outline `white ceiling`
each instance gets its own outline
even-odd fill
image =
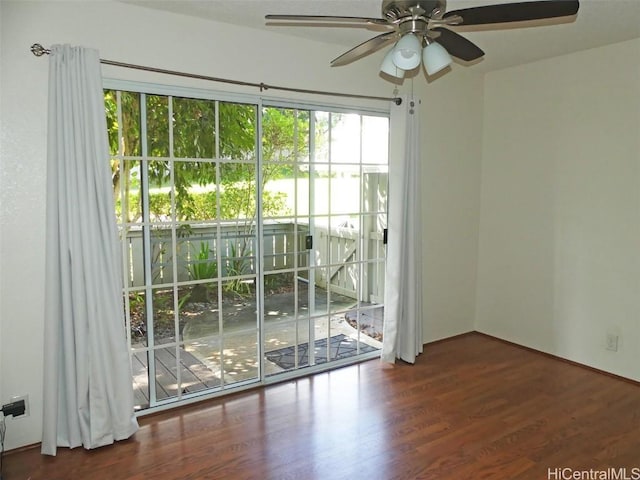
[[[471,68],[484,72],[494,70],[640,37],[640,0],[580,0],[580,9],[575,19],[562,23],[546,21],[515,24],[488,29],[484,27],[462,27],[455,30],[485,50],[485,57]],[[288,14],[380,17],[381,0],[120,0],[146,7],[258,29],[335,44],[335,58],[354,46],[380,33],[363,27],[355,28],[320,26],[282,26],[266,25],[265,14]],[[447,0],[447,11],[463,8],[499,3],[508,3],[514,0]],[[372,54],[382,57],[382,52]]]

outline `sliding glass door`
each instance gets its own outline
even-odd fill
[[[301,369],[317,369],[375,355],[381,344],[385,230],[388,117],[262,103],[262,99],[222,98],[209,92],[187,91],[136,84],[105,90],[115,207],[121,237],[125,308],[137,406],[141,410],[247,387],[283,375],[299,375]]]
[[[268,107],[263,109],[263,204],[267,205],[274,199],[284,199],[286,211],[271,212],[265,207],[263,228],[265,305],[264,338],[265,371],[268,376],[313,366],[346,361],[352,357],[377,351],[381,347],[384,262],[384,231],[386,224],[387,140],[388,124],[386,118],[335,112]],[[283,135],[280,129],[283,123],[293,125],[286,149],[275,151],[268,148],[270,136]],[[278,177],[274,172],[285,174]]]

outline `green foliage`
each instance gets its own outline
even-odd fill
[[[118,154],[118,131],[117,108],[116,92],[112,90],[104,90],[105,102],[105,109],[107,125],[108,139],[110,149],[110,153],[113,157]]]
[[[146,95],[146,140],[148,156],[158,159],[146,162],[150,189],[167,187],[173,175],[177,220],[192,220],[205,212],[204,218],[215,218],[212,207],[208,209],[194,197],[193,187],[221,186],[221,214],[223,218],[255,219],[256,176],[255,171],[257,110],[255,105],[176,97],[171,99],[163,95]],[[262,173],[262,187],[271,179],[293,175],[296,160],[308,157],[308,138],[309,112],[267,107],[263,109],[263,157],[265,164]],[[140,93],[105,90],[105,110],[111,155],[140,156],[142,151]],[[134,221],[141,215],[139,198],[132,198],[139,186],[138,171],[140,165],[137,161],[113,159],[111,164],[114,195],[124,222]],[[282,199],[270,198],[266,195],[265,211],[277,213],[277,205],[284,205]],[[150,212],[169,216],[169,209],[155,210],[155,206],[166,206],[166,199],[155,199]],[[216,163],[210,160],[219,157],[238,161],[218,163],[219,179],[216,170]],[[170,151],[169,133],[171,120],[173,137],[173,152]],[[187,160],[173,162],[173,173],[169,159],[171,157]],[[174,116],[169,118],[169,100]],[[216,133],[216,107],[219,131]],[[121,110],[118,117],[118,96]],[[216,139],[219,145],[216,153]],[[214,199],[210,194],[208,200]]]
[[[309,155],[309,111],[267,107],[258,112],[256,105],[148,94],[144,96],[135,92],[105,90],[104,94],[114,193],[115,208],[121,223],[139,222],[143,220],[140,196],[142,179],[148,182],[150,220],[197,221],[215,219],[235,221],[239,238],[244,238],[254,227],[257,214],[257,193],[262,192],[263,214],[270,217],[287,215],[285,194],[267,192],[264,187],[271,180],[306,174]],[[208,244],[202,243],[197,254],[198,261],[188,267],[192,279],[212,278],[217,272],[216,258],[209,258]],[[251,243],[243,239],[234,247],[233,258],[226,266],[228,276],[241,276],[250,270],[249,252]],[[262,116],[262,170],[257,174],[256,166],[258,142],[256,138],[259,112]],[[245,280],[233,279],[225,288],[240,295],[249,294],[251,287]],[[145,110],[146,137],[142,138],[142,114]],[[197,288],[204,285],[195,285],[188,298],[194,299]],[[156,254],[161,257],[165,251],[159,250]],[[178,234],[188,236],[188,231]]]
[[[166,193],[158,193],[149,195],[149,207],[151,214],[151,219],[158,220],[162,218],[171,218],[171,201],[170,194]]]
[[[174,156],[180,158],[213,158],[215,154],[215,141],[216,137],[215,124],[215,102],[204,100],[185,98],[173,98]],[[206,172],[205,176],[210,175],[212,172]],[[163,146],[168,151],[168,144]]]
[[[220,147],[220,157],[238,160],[254,160],[255,156],[256,144],[255,140],[257,117],[257,111],[255,105],[250,105],[220,102],[219,107]]]
[[[154,157],[169,157],[169,118],[168,97],[157,95],[146,95],[146,113],[147,135],[146,139],[148,155]]]
[[[263,136],[262,141],[264,162],[283,162],[294,163],[308,158],[309,116],[309,111],[298,111],[290,109],[268,107],[263,109],[262,114]]]
[[[269,179],[282,178],[292,178],[297,169],[298,174],[302,174],[301,166],[309,161],[309,111],[300,111],[281,108],[267,107],[262,110],[262,126],[263,135],[262,139],[263,171],[263,186]]]
[[[245,220],[254,219],[256,206],[254,194],[247,198],[248,189],[254,190],[253,186],[232,186],[227,187],[221,192],[220,205],[220,218],[230,220],[236,219]],[[199,193],[191,194],[188,199],[182,207],[181,220],[188,221],[198,221],[218,218],[216,210],[216,191],[210,191]],[[269,217],[286,215],[291,213],[286,207],[285,194],[281,193],[263,192],[263,213]],[[152,220],[158,220],[171,217],[171,199],[169,193],[153,193],[148,196]],[[139,193],[131,193],[132,203],[139,204]],[[119,201],[116,201],[116,212],[120,214],[121,207]]]
[[[145,296],[143,292],[133,292],[129,294],[129,314],[133,344],[144,339],[146,335],[146,325]]]
[[[249,245],[245,240],[238,249],[233,243],[230,247],[230,256],[226,262],[226,276],[233,277],[245,275],[250,273],[251,265],[249,254],[250,253],[246,251]],[[233,278],[225,283],[224,290],[228,292],[232,292],[241,297],[251,295],[251,285],[245,280],[238,278]]]
[[[215,278],[217,275],[217,263],[214,252],[210,250],[208,242],[202,241],[198,250],[195,255],[195,260],[187,266],[191,279],[196,280],[201,280]]]
[[[140,113],[139,94],[130,92],[118,92],[111,90],[105,90],[105,108],[107,124],[109,146],[111,155],[137,156],[141,155],[140,138]],[[133,190],[139,188],[139,173],[138,162],[113,158],[111,162],[112,180],[115,201],[120,204],[119,214],[122,222],[129,222],[140,216],[140,203],[130,198]],[[118,109],[118,97],[119,95],[121,108],[120,117],[123,125],[119,124]]]

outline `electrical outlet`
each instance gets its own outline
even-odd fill
[[[25,410],[24,414],[16,418],[20,418],[27,417],[30,415],[29,398],[28,395],[21,395],[17,396],[14,396],[10,398],[10,402],[14,402],[18,401],[23,400],[25,404]]]
[[[617,334],[611,333],[607,333],[606,340],[606,349],[614,352],[618,351],[618,347],[619,337]]]

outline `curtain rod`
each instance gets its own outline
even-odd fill
[[[352,98],[383,101],[392,101],[397,105],[402,104],[402,99],[398,97],[382,97],[324,91],[277,86],[263,83],[257,83],[234,80],[210,76],[189,73],[139,65],[126,63],[104,59],[100,59],[100,63],[107,65],[170,75],[197,79],[229,84],[259,88],[261,92],[265,90],[274,90],[300,93]],[[50,54],[52,50],[44,48],[40,43],[36,43],[31,46],[30,50],[35,56],[39,57]]]

